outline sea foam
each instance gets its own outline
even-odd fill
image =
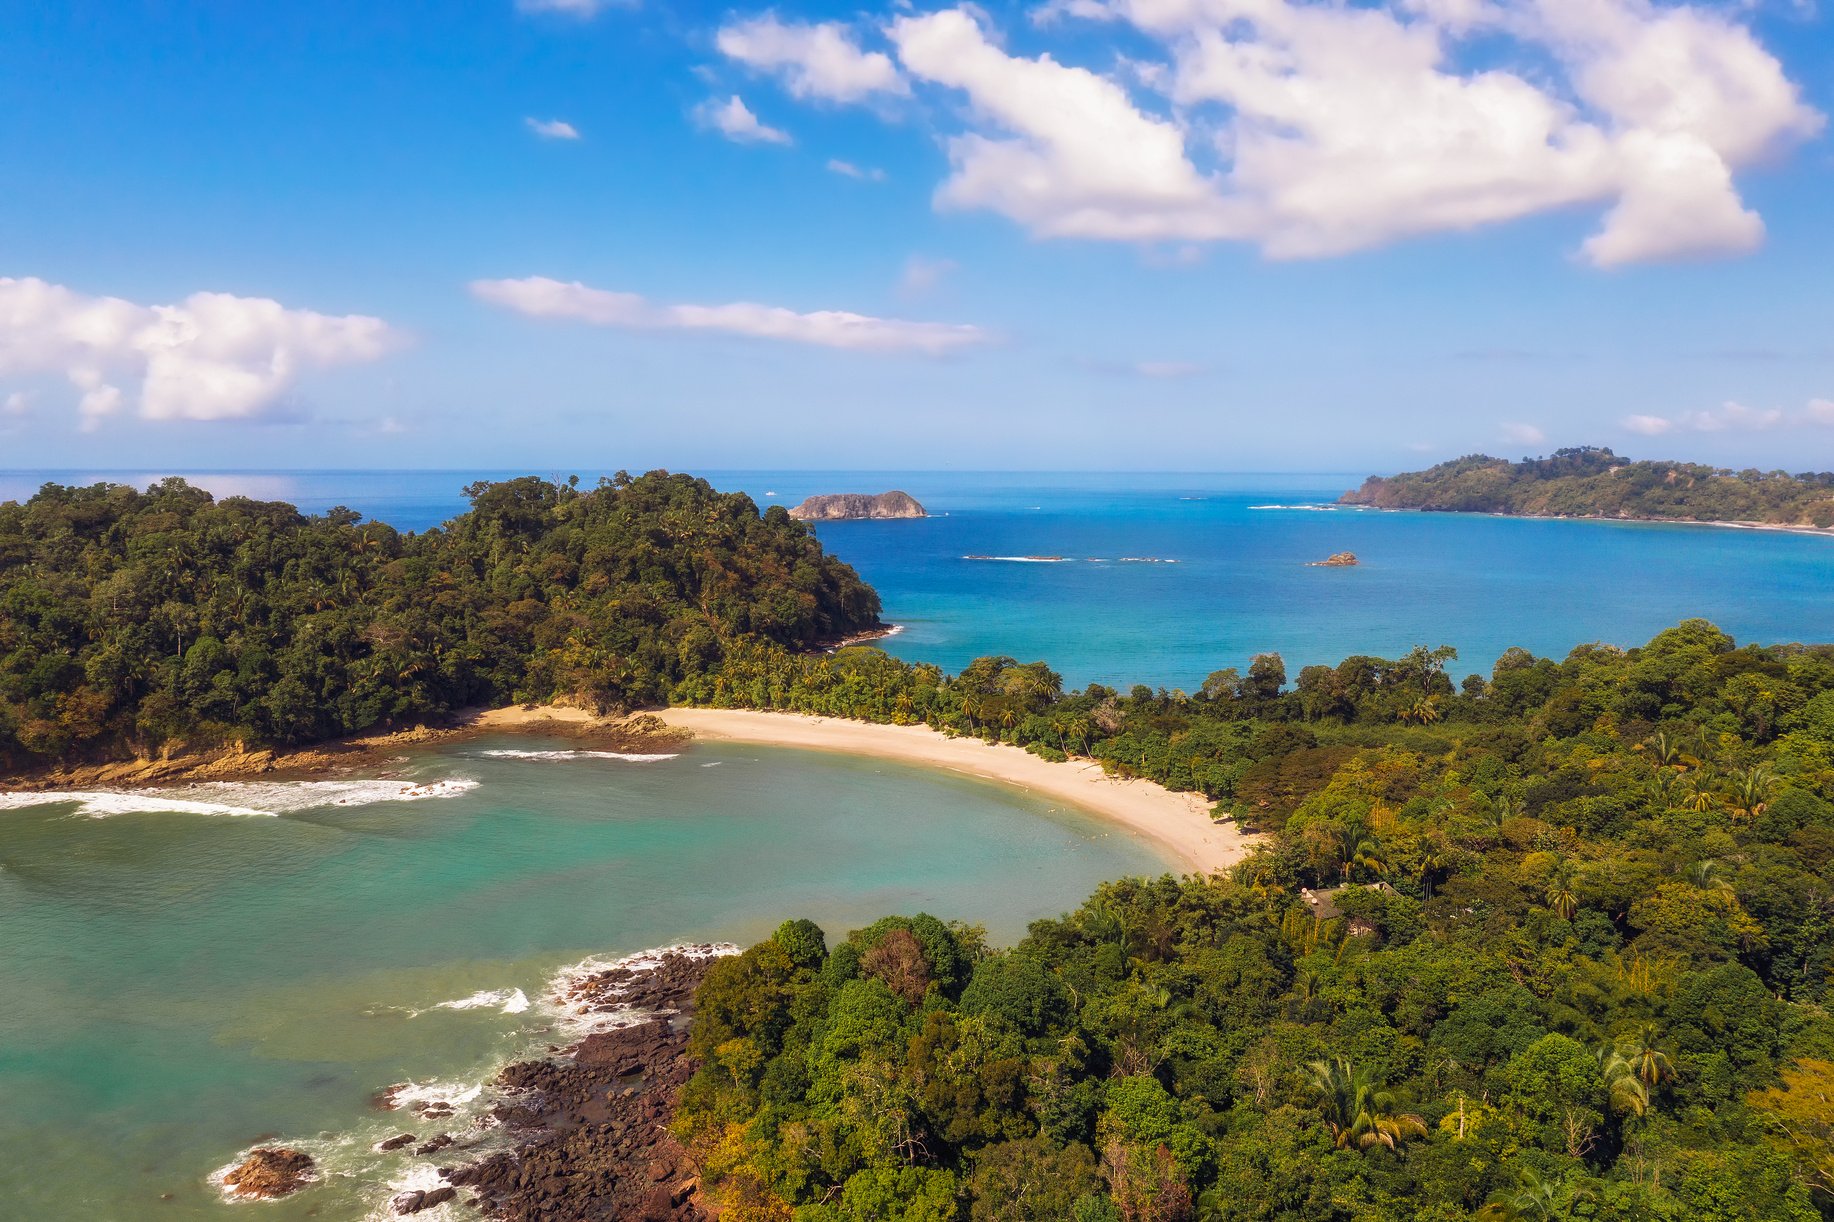
[[[675,753],[635,753],[589,750],[550,750],[495,749],[478,752],[484,757],[538,761],[565,761],[587,759],[608,759],[634,763],[653,763],[679,758]]]
[[[495,1008],[506,1014],[518,1014],[526,1012],[530,1006],[530,1000],[520,988],[493,990],[481,990],[467,997],[438,1003],[435,1009],[464,1010]]]
[[[475,789],[479,783],[471,778],[457,777],[422,783],[394,780],[250,782],[204,782],[191,785],[124,790],[0,792],[0,810],[15,810],[54,805],[76,804],[76,814],[92,818],[155,812],[244,817],[273,816],[326,807],[357,807],[382,803],[455,797]]]

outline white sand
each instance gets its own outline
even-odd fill
[[[1213,822],[1208,803],[1201,795],[1173,792],[1150,780],[1108,778],[1097,763],[1085,760],[1051,762],[1012,746],[966,737],[950,737],[924,726],[897,726],[786,713],[672,707],[657,714],[663,721],[709,740],[757,743],[869,756],[929,766],[1012,785],[1033,793],[1070,803],[1119,822],[1163,847],[1181,867],[1201,872],[1223,869],[1243,859],[1258,840],[1230,823]]]

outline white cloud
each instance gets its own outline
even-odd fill
[[[794,96],[844,102],[855,102],[874,93],[905,94],[908,87],[890,58],[882,52],[863,52],[847,28],[838,23],[784,23],[771,12],[723,27],[717,34],[717,47],[727,57],[780,77]]]
[[[724,102],[711,98],[695,109],[695,117],[704,125],[718,131],[734,142],[745,143],[771,143],[788,145],[794,142],[787,132],[762,123],[738,95],[734,95]]]
[[[470,290],[479,299],[532,317],[568,319],[604,326],[633,329],[701,331],[730,334],[857,351],[904,352],[937,355],[989,342],[992,336],[973,325],[901,321],[841,311],[796,312],[788,309],[744,302],[721,305],[657,305],[636,294],[609,291],[540,277],[474,281]]]
[[[974,7],[897,17],[887,31],[910,78],[966,95],[972,121],[947,143],[953,171],[936,192],[938,207],[992,209],[1044,236],[1143,241],[1242,241],[1273,257],[1321,257],[1365,249],[1417,234],[1464,230],[1574,206],[1604,206],[1603,221],[1579,252],[1596,266],[1748,250],[1762,241],[1763,221],[1740,201],[1733,174],[1816,134],[1823,124],[1772,56],[1730,10],[1629,0],[1390,0],[1385,7],[1291,0],[1054,0],[1040,16],[1126,22],[1158,45],[1164,64],[1128,59],[1113,78],[1054,59],[1009,55]],[[1484,67],[1467,66],[1466,46],[1478,44]]]
[[[31,407],[31,396],[24,391],[14,391],[7,394],[4,399],[0,401],[0,416],[19,418],[29,414]]]
[[[1685,412],[1673,417],[1634,415],[1623,420],[1623,426],[1630,431],[1649,436],[1655,436],[1677,431],[1707,432],[1758,431],[1803,424],[1834,424],[1834,403],[1820,399],[1809,402],[1799,413],[1790,413],[1778,408],[1761,409],[1730,401],[1716,409]]]
[[[1658,436],[1672,431],[1675,427],[1674,422],[1666,418],[1647,414],[1635,414],[1624,419],[1623,426],[1629,431],[1646,436]]]
[[[584,19],[590,19],[606,9],[614,7],[626,7],[634,4],[637,0],[516,0],[515,6],[517,10],[526,13],[554,13]]]
[[[34,278],[0,278],[0,375],[62,373],[82,393],[78,406],[88,428],[129,405],[124,383],[139,383],[132,400],[142,418],[210,420],[257,417],[272,407],[306,369],[379,359],[403,338],[378,317],[331,316],[287,308],[272,300],[200,291],[177,304],[144,306],[115,297],[94,297]]]
[[[1515,422],[1506,422],[1500,427],[1503,439],[1512,443],[1527,445],[1540,445],[1546,441],[1546,434],[1542,429],[1531,424]]]
[[[573,141],[580,139],[580,133],[571,123],[558,119],[544,120],[528,117],[524,121],[531,132],[542,139]]]
[[[922,296],[934,291],[958,266],[955,261],[944,258],[933,258],[914,254],[907,258],[900,277],[899,292],[906,296]]]
[[[886,178],[885,170],[877,168],[863,168],[845,160],[833,158],[826,163],[827,170],[836,174],[862,181],[883,182]]]

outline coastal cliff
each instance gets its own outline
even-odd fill
[[[907,493],[895,490],[875,495],[853,493],[818,495],[809,497],[789,511],[791,517],[807,521],[877,520],[921,518],[929,516],[923,506]]]
[[[1521,516],[1724,523],[1819,529],[1834,527],[1834,473],[1733,470],[1669,461],[1632,461],[1600,446],[1561,449],[1552,456],[1513,463],[1486,455],[1471,455],[1421,471],[1371,478],[1339,499],[1342,504],[1391,509],[1488,513]]]

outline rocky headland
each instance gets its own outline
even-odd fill
[[[512,1222],[549,1222],[554,1219],[621,1219],[627,1222],[686,1222],[714,1216],[701,1202],[698,1168],[669,1130],[678,1093],[694,1071],[685,1050],[694,994],[717,953],[709,946],[686,948],[663,955],[654,965],[616,966],[569,982],[561,1001],[574,1013],[627,1016],[631,1024],[591,1034],[551,1058],[511,1064],[497,1079],[506,1096],[492,1114],[516,1139],[512,1149],[467,1165],[439,1169],[446,1184],[472,1192],[472,1201],[485,1216]],[[408,1194],[394,1203],[398,1213],[416,1212],[425,1205]]]
[[[789,511],[791,517],[806,521],[876,520],[922,518],[929,516],[923,506],[907,493],[895,490],[875,495],[854,493],[819,495],[809,497]]]

